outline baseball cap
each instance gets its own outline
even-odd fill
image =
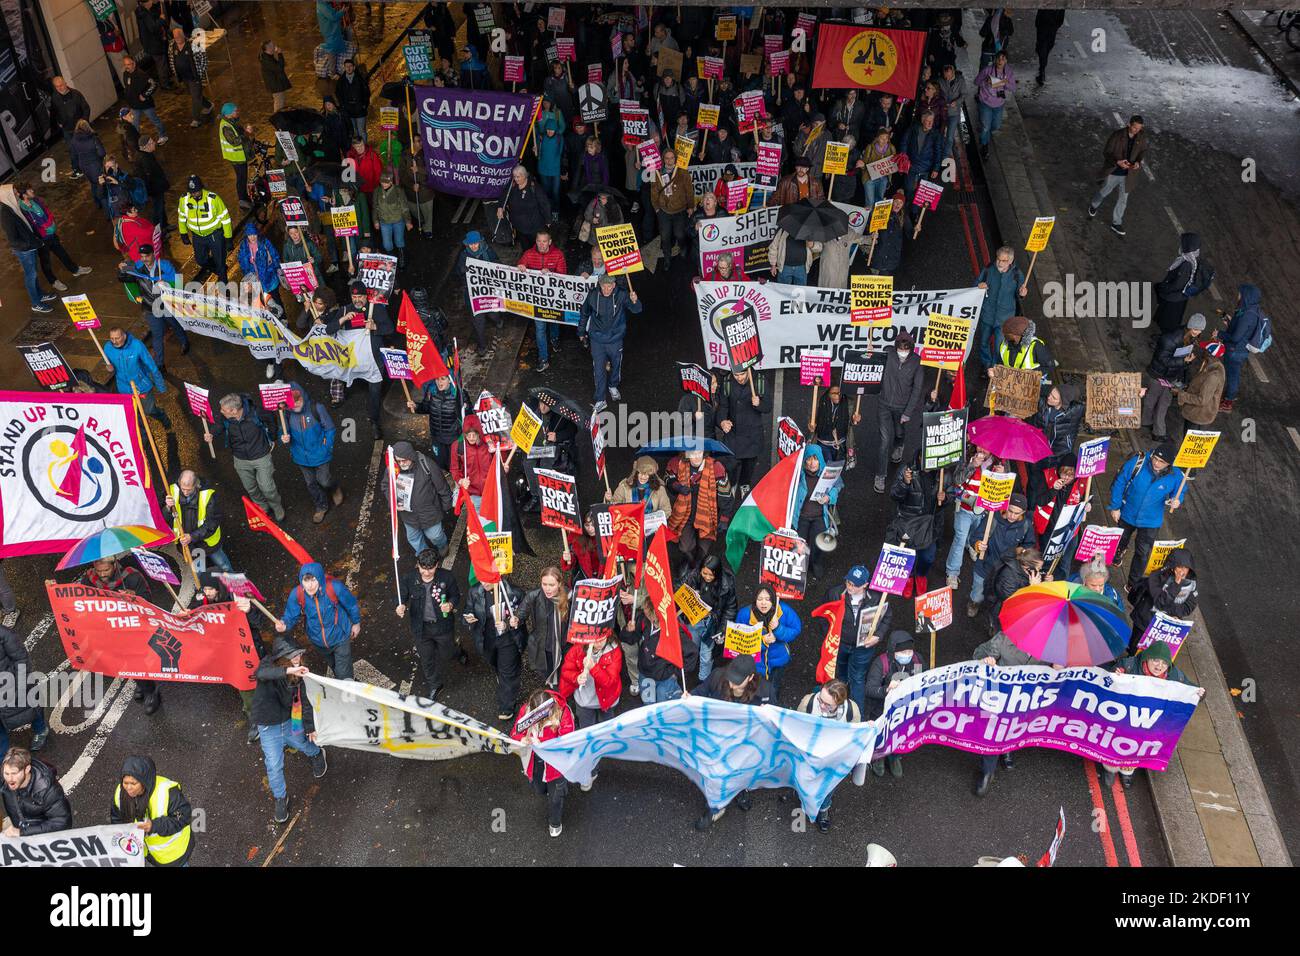
[[[726,680],[732,684],[740,684],[756,674],[756,667],[754,658],[749,655],[742,655],[733,659],[728,665],[726,671]]]
[[[845,578],[846,583],[851,584],[856,587],[861,587],[866,585],[869,580],[869,573],[866,567],[862,565],[856,565],[850,568]]]

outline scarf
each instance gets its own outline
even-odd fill
[[[294,689],[294,696],[291,708],[291,734],[296,735],[301,734],[303,729],[303,708],[301,692],[302,690],[300,682]]]

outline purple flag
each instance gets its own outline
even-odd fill
[[[428,181],[434,188],[450,194],[485,199],[501,198],[509,184],[511,171],[522,155],[526,136],[540,102],[534,95],[420,86],[416,88]]]

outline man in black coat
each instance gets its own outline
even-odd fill
[[[149,70],[157,84],[169,89],[175,87],[165,66],[167,39],[166,21],[159,0],[140,0],[135,12],[142,49],[149,59]]]
[[[463,617],[481,654],[497,674],[496,697],[499,721],[511,721],[514,717],[514,707],[520,693],[522,653],[527,641],[526,632],[518,615],[526,594],[502,575],[500,586],[501,598],[498,614],[494,597],[495,585],[491,590],[478,583],[470,592]]]
[[[40,751],[44,746],[49,732],[43,706],[23,706],[32,683],[29,679],[33,674],[31,659],[22,639],[10,629],[0,626],[0,675],[6,675],[4,679],[16,694],[8,702],[0,698],[0,756],[8,751],[10,742],[9,731],[30,724],[33,732],[31,751]],[[24,699],[20,701],[17,695],[21,688]]]
[[[134,57],[126,56],[122,59],[123,67],[122,79],[123,85],[123,99],[134,115],[133,124],[138,131],[142,116],[149,118],[157,130],[159,144],[165,144],[168,140],[164,125],[156,110],[154,96],[158,85],[153,78],[138,68]]]
[[[902,460],[905,443],[905,426],[917,417],[922,396],[924,373],[919,356],[914,351],[914,342],[910,334],[904,331],[897,334],[894,347],[886,351],[886,357],[878,403],[879,441],[874,486],[876,493],[884,493],[887,470],[890,462],[897,463]]]
[[[206,53],[196,55],[183,29],[177,27],[172,30],[172,40],[167,46],[166,54],[169,68],[179,83],[184,85],[190,93],[192,120],[190,126],[195,129],[210,116],[214,107],[204,93],[203,75],[198,62],[198,56],[206,57]]]
[[[62,76],[54,76],[52,82],[51,113],[59,124],[65,145],[70,148],[77,121],[84,119],[89,121],[91,117],[90,107],[83,94],[69,86]],[[85,177],[78,167],[75,153],[72,153],[72,177],[77,180]]]
[[[772,412],[772,398],[766,386],[766,380],[749,369],[733,373],[721,385],[718,406],[718,423],[722,440],[732,452],[733,461],[728,469],[728,479],[733,488],[738,488],[738,500],[743,500],[754,480],[757,462],[763,446],[767,427],[764,418]]]
[[[28,750],[15,747],[8,751],[3,760],[3,806],[10,823],[0,834],[6,837],[24,837],[70,829],[72,825],[72,812],[70,803],[52,768],[38,759],[33,758]]]
[[[441,670],[455,648],[463,665],[469,662],[464,650],[458,647],[454,636],[455,614],[461,595],[454,574],[439,565],[437,552],[427,548],[418,555],[416,569],[401,581],[401,592],[404,599],[396,608],[397,616],[407,618],[428,689],[428,697],[435,700],[443,685]]]
[[[393,453],[397,468],[397,513],[404,526],[408,541],[418,556],[431,546],[439,554],[445,553],[449,542],[443,523],[452,508],[452,494],[445,475],[440,467],[415,449],[409,441],[398,441],[393,446]]]

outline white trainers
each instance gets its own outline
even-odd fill
[[[959,585],[959,577],[956,575],[949,575],[946,579],[946,586],[955,590]]]
[[[562,834],[563,828],[563,824],[559,825],[553,825],[549,826],[549,835],[553,838],[558,837]]]
[[[67,291],[69,287],[64,283],[60,280],[55,280],[53,283],[53,288],[57,291],[62,292]]]
[[[93,272],[93,268],[88,266],[80,266],[74,274],[77,277],[88,275]]]

